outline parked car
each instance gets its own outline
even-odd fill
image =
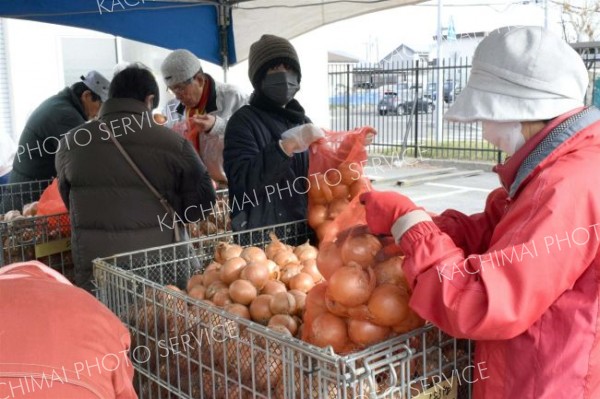
[[[448,103],[452,103],[461,90],[460,86],[456,84],[454,80],[449,79],[444,82],[443,87],[443,98],[444,102]],[[435,102],[437,98],[437,82],[433,82],[427,84],[424,94],[424,97],[429,99],[433,102]]]
[[[414,105],[414,92],[410,91],[397,93],[398,92],[386,91],[378,104],[378,111],[379,115],[397,114],[398,115],[410,113],[413,109]],[[423,96],[418,98],[416,108],[417,112],[424,112],[426,113],[434,110],[435,106],[431,99],[430,99]]]

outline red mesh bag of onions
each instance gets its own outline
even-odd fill
[[[407,332],[424,324],[423,320],[408,307],[410,292],[402,271],[402,255],[391,237],[377,237],[369,233],[366,223],[365,211],[358,198],[361,193],[372,189],[370,182],[364,175],[364,167],[367,162],[366,143],[368,134],[373,132],[372,128],[364,127],[352,131],[344,132],[327,132],[326,139],[311,146],[309,157],[309,173],[310,179],[308,219],[310,225],[315,231],[319,240],[319,253],[317,259],[317,268],[326,281],[315,286],[306,298],[302,339],[319,347],[331,347],[337,354],[344,354],[364,348],[389,338],[394,335]]]

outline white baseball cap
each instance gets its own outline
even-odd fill
[[[503,27],[492,32],[479,44],[474,53],[471,72],[467,85],[457,97],[455,102],[445,114],[444,119],[461,122],[470,122],[480,120],[499,121],[528,121],[547,120],[584,105],[584,98],[589,80],[588,73],[582,59],[570,45],[557,35],[541,27],[529,26],[520,27]]]
[[[86,76],[81,76],[81,79],[86,86],[93,92],[99,96],[104,103],[108,98],[109,87],[110,83],[103,75],[93,69],[92,71],[88,72]]]

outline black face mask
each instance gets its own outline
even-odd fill
[[[278,104],[284,106],[293,99],[295,95],[299,90],[298,75],[294,72],[287,71],[285,72],[278,72],[267,74],[263,80],[261,87],[262,92],[269,98]]]

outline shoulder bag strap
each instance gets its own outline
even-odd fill
[[[180,242],[181,240],[179,229],[175,220],[175,215],[176,213],[174,209],[169,203],[148,180],[116,138],[109,125],[102,121],[99,123],[105,123],[111,134],[109,135],[111,140],[117,148],[134,171],[155,196],[159,201],[163,207],[171,217],[174,223],[175,238],[176,242]]]

